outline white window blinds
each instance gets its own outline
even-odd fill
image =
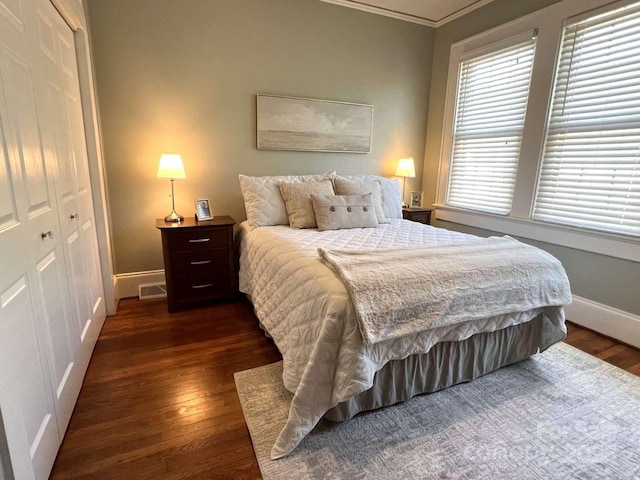
[[[535,219],[624,234],[640,235],[640,3],[634,5],[565,25],[548,126],[542,164],[533,213]]]
[[[502,214],[510,213],[523,129],[536,39],[530,37],[526,40],[505,48],[460,63],[449,178],[446,204],[454,206]]]

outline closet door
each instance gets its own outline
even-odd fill
[[[3,265],[0,276],[0,404],[15,478],[46,478],[56,455],[60,437],[52,393],[49,344],[64,343],[65,319],[58,319],[59,312],[64,312],[64,293],[58,295],[66,286],[51,165],[47,165],[46,148],[41,135],[40,119],[42,112],[39,80],[35,74],[39,69],[32,32],[36,13],[30,3],[13,0],[0,0],[0,247]],[[71,352],[68,343],[60,351],[60,365],[69,364]],[[61,335],[57,335],[58,321],[62,321]]]
[[[76,53],[73,37],[73,33],[60,16],[56,15],[53,19],[58,41],[58,64],[65,107],[62,111],[66,112],[71,152],[73,153],[73,176],[77,209],[73,212],[65,212],[63,219],[75,217],[75,222],[78,228],[79,242],[77,255],[82,257],[83,271],[82,294],[86,300],[88,311],[82,319],[82,338],[84,353],[89,355],[97,338],[100,322],[95,320],[105,318],[106,313],[99,257],[88,162],[77,66]]]
[[[43,300],[57,294],[61,304],[56,305],[43,301],[46,318],[52,318],[47,324],[47,338],[51,342],[46,346],[50,362],[50,373],[60,435],[63,436],[74,407],[93,345],[89,346],[82,342],[84,325],[91,322],[92,318],[87,291],[83,249],[79,245],[81,236],[76,218],[78,200],[75,185],[75,161],[70,139],[69,124],[65,106],[62,76],[59,58],[60,54],[57,26],[62,20],[49,1],[38,1],[35,6],[37,29],[37,47],[34,54],[38,59],[39,98],[42,113],[40,120],[42,141],[45,146],[45,156],[48,170],[53,176],[54,194],[57,206],[61,257],[65,258],[60,266],[61,282],[56,288],[41,288]],[[72,35],[67,26],[67,34]],[[56,306],[55,316],[52,310]]]
[[[48,0],[36,0],[36,7],[38,43],[40,47],[39,77],[43,80],[41,87],[44,95],[45,125],[43,131],[44,141],[51,147],[46,149],[55,160],[54,176],[55,196],[58,210],[61,239],[65,258],[65,272],[69,295],[70,325],[67,330],[70,335],[74,362],[68,396],[59,395],[57,407],[62,434],[66,427],[85,372],[106,313],[96,231],[82,111],[74,37],[73,32]]]
[[[73,35],[48,0],[0,0],[0,249],[3,266],[0,272],[0,403],[15,478],[47,478],[76,401],[101,322],[105,314],[81,112]]]
[[[67,106],[67,96],[64,85],[64,69],[69,67],[62,62],[62,53],[73,47],[73,34],[56,12],[45,12],[38,6],[39,32],[47,31],[46,36],[50,43],[50,48],[43,65],[42,77],[46,79],[47,112],[51,122],[49,131],[53,134],[52,153],[56,157],[55,186],[55,193],[60,219],[60,232],[66,260],[66,267],[71,301],[72,319],[71,333],[73,337],[73,343],[78,362],[84,365],[87,361],[93,345],[89,345],[90,338],[88,334],[93,318],[89,285],[89,270],[87,258],[85,235],[82,226],[81,202],[86,200],[81,192],[78,180],[78,171],[82,171],[81,158],[76,158],[72,136],[70,119]],[[88,191],[89,201],[91,205],[90,191]]]

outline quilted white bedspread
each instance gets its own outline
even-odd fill
[[[477,333],[497,330],[528,321],[539,314],[543,314],[543,330],[540,342],[541,351],[565,337],[564,314],[562,307],[547,307],[486,318],[482,320],[437,328],[413,335],[366,345],[360,333],[353,305],[343,284],[332,270],[320,261],[316,248],[356,250],[438,245],[463,242],[475,237],[404,220],[392,219],[391,223],[375,228],[318,232],[314,229],[301,230],[283,226],[262,227],[250,231],[246,223],[241,224],[238,232],[240,245],[240,290],[250,296],[258,318],[274,340],[283,356],[283,381],[286,388],[294,394],[287,423],[281,432],[272,450],[272,459],[280,458],[291,452],[313,428],[328,409],[371,387],[375,373],[389,361],[428,351],[437,342],[463,340]]]

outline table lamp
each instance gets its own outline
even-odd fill
[[[157,179],[169,179],[171,183],[172,210],[170,214],[164,218],[165,222],[180,222],[185,219],[183,216],[178,214],[175,209],[174,186],[174,181],[177,179],[185,179],[186,177],[182,159],[180,155],[174,154],[162,154],[161,156],[157,174]]]
[[[402,206],[404,207],[408,206],[405,200],[405,194],[406,178],[415,178],[415,169],[414,162],[413,158],[404,158],[399,160],[397,168],[395,175],[399,177],[403,177],[403,185],[402,202]]]

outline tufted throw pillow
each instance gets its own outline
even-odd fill
[[[362,195],[344,195],[324,196],[312,195],[311,199],[319,231],[358,228],[378,227],[378,222],[376,216],[373,197],[371,193],[367,193]]]
[[[334,184],[334,188],[336,195],[360,195],[368,193],[371,193],[378,223],[389,223],[385,216],[382,207],[381,186],[378,181],[366,180],[349,180],[343,177],[337,176],[333,178]]]
[[[297,228],[301,229],[308,228],[315,228],[317,224],[311,200],[311,195],[334,195],[333,184],[329,179],[322,181],[314,181],[294,183],[284,183],[279,186],[282,197],[285,203],[291,228]]]
[[[287,225],[289,221],[285,204],[278,186],[283,183],[329,180],[334,176],[335,172],[330,172],[325,174],[311,175],[267,176],[252,177],[240,174],[239,179],[249,225],[251,229],[261,226]]]

